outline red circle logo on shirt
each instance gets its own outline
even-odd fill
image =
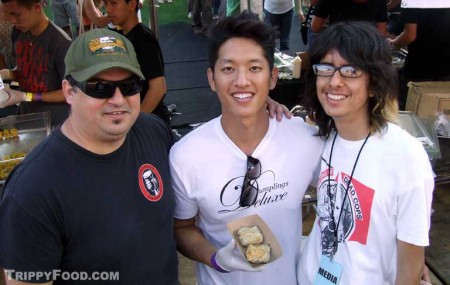
[[[163,182],[159,173],[157,169],[153,165],[149,164],[143,164],[139,169],[139,186],[141,191],[145,198],[153,202],[159,201],[163,194]]]

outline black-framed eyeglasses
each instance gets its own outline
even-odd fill
[[[261,164],[259,160],[251,156],[247,156],[247,169],[242,186],[240,199],[239,204],[240,206],[244,207],[253,205],[256,201],[258,195],[259,189],[258,184],[256,180],[261,174]]]
[[[342,77],[351,78],[357,78],[361,76],[362,76],[363,72],[362,70],[354,66],[350,65],[346,65],[338,67],[334,66],[330,64],[313,64],[313,70],[316,76],[330,77],[333,76],[336,71],[340,71],[339,72]]]
[[[104,99],[111,98],[114,94],[117,88],[119,88],[123,96],[132,96],[136,95],[140,93],[143,87],[143,80],[139,77],[134,75],[126,79],[118,81],[110,81],[96,78],[92,78],[86,81],[80,82],[76,81],[73,77],[69,76],[67,78],[70,84],[76,86],[86,94],[92,97],[99,99]]]

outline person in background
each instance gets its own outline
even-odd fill
[[[401,21],[401,14],[400,12],[401,0],[389,0],[387,4],[388,18],[388,22],[387,29],[390,36],[394,35],[394,37],[400,34],[403,30],[403,24]]]
[[[7,20],[7,16],[3,10],[3,5],[0,1],[0,69],[11,68],[11,69],[15,67],[15,60],[13,56],[12,49],[12,41],[11,36],[13,28],[13,24]]]
[[[271,25],[277,29],[279,33],[279,43],[280,51],[283,52],[289,51],[290,47],[290,33],[292,25],[293,18],[295,5],[294,0],[264,0],[264,22]],[[302,21],[301,15],[303,15],[301,8],[301,0],[298,0],[297,8],[298,12],[297,15]]]
[[[10,20],[18,31],[17,37],[13,43],[17,67],[13,69],[4,69],[0,70],[1,77],[5,80],[18,81],[21,90],[15,90],[5,87],[10,96],[7,101],[0,103],[0,108],[11,106],[19,103],[19,114],[51,111],[51,126],[57,126],[67,118],[69,107],[66,102],[61,87],[61,82],[63,78],[65,69],[64,64],[64,58],[71,41],[65,32],[48,19],[39,0],[2,0],[4,10]]]
[[[104,0],[107,14],[112,24],[120,26],[122,32],[132,43],[136,52],[138,61],[145,77],[145,81],[144,86],[141,92],[141,111],[155,113],[170,125],[170,117],[169,112],[163,101],[167,90],[164,72],[164,61],[161,49],[158,41],[154,33],[146,26],[139,22],[137,12],[139,8],[137,0]]]
[[[370,22],[385,36],[387,36],[387,9],[386,0],[318,0],[314,8],[313,17],[311,25],[311,32],[318,33],[324,28],[326,23],[331,24],[340,21],[366,21]]]
[[[306,43],[304,42],[305,46],[308,51],[309,47],[317,34],[317,33],[311,31],[311,25],[313,17],[314,12],[314,8],[317,2],[317,0],[312,0],[308,1],[308,4],[304,9],[303,4],[303,0],[301,0],[300,3],[302,11],[306,11],[306,14],[299,14],[299,19],[301,24],[306,26]],[[302,37],[303,39],[303,34]]]
[[[12,38],[13,24],[6,20],[6,16],[3,10],[3,6],[0,1],[0,70],[5,69],[11,69],[15,67],[15,60],[13,56],[12,49]],[[18,107],[15,105],[4,107],[5,108],[0,108],[0,118],[11,115],[16,115]]]
[[[192,18],[193,22],[192,26],[195,34],[206,34],[208,29],[212,23],[213,15],[213,0],[191,0],[192,10]]]
[[[191,131],[172,147],[170,154],[171,174],[176,197],[175,228],[178,250],[186,256],[198,262],[196,271],[199,284],[225,284],[298,285],[295,272],[302,226],[302,199],[308,186],[313,180],[313,173],[319,161],[324,141],[313,135],[315,128],[308,125],[299,117],[280,121],[270,119],[265,107],[269,92],[276,84],[278,72],[274,65],[274,52],[276,41],[276,31],[258,19],[258,15],[245,11],[237,16],[223,18],[214,23],[209,34],[209,67],[207,71],[208,80],[212,90],[216,92],[221,103],[222,115]],[[256,213],[267,223],[282,247],[283,255],[272,263],[254,268],[242,256],[227,229],[228,222]]]
[[[107,26],[110,22],[108,16],[103,14],[101,8],[103,5],[102,1],[98,0],[78,0],[79,10],[79,17],[81,20],[80,29],[80,33],[90,30],[94,28],[102,28]]]
[[[77,0],[51,0],[50,5],[53,17],[53,20],[56,25],[60,27],[72,38],[76,38],[79,34],[80,20],[78,16],[78,12]]]
[[[317,185],[317,217],[310,235],[304,241],[298,266],[298,279],[301,284],[312,284],[323,279],[324,271],[332,274],[327,276],[338,284],[354,285],[365,284],[369,279],[371,284],[419,284],[424,263],[424,249],[429,243],[430,217],[434,177],[428,156],[420,142],[394,123],[398,115],[397,90],[397,77],[391,63],[391,53],[387,42],[373,26],[366,22],[343,22],[332,25],[318,35],[309,50],[310,66],[314,72],[309,74],[307,81],[310,85],[305,95],[304,107],[309,111],[309,118],[318,125],[317,135],[327,140],[321,161],[319,179]]]
[[[178,285],[178,265],[173,222],[175,202],[169,170],[168,153],[174,141],[174,136],[168,125],[155,115],[140,112],[139,92],[144,78],[131,42],[118,33],[104,29],[95,29],[79,36],[71,46],[65,59],[66,73],[62,85],[64,95],[72,110],[66,121],[30,152],[7,179],[0,205],[0,267],[6,268],[10,284],[36,284],[75,284],[98,283],[79,278],[79,272],[89,274],[84,278],[101,278],[102,282],[110,284],[153,284]],[[44,277],[23,274],[29,272],[45,273]]]
[[[402,110],[406,103],[408,88],[407,83],[410,81],[416,82],[425,81],[450,81],[450,71],[447,67],[450,63],[450,6],[449,1],[432,1],[426,2],[414,0],[403,1],[401,12],[401,19],[404,24],[404,28],[400,35],[392,39],[388,39],[392,49],[407,48],[408,52],[401,76],[400,95],[400,103]]]

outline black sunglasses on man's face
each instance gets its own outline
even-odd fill
[[[87,81],[80,82],[76,81],[73,77],[69,76],[67,79],[71,85],[73,85],[77,87],[89,96],[99,99],[107,99],[113,97],[115,92],[117,88],[119,88],[123,96],[131,96],[136,95],[140,93],[143,87],[143,81],[138,76],[134,75],[126,79],[118,81],[111,81],[95,78],[88,79]]]

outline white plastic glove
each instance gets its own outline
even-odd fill
[[[219,267],[229,272],[234,271],[259,272],[263,270],[265,266],[252,267],[242,254],[236,244],[233,238],[226,246],[219,249],[216,253],[214,258],[216,263]]]
[[[17,91],[19,90],[14,90],[9,87],[9,85],[5,84],[3,91],[7,92],[9,96],[9,99],[0,103],[0,108],[5,108],[3,107],[11,106],[20,102],[25,101],[25,92]]]

